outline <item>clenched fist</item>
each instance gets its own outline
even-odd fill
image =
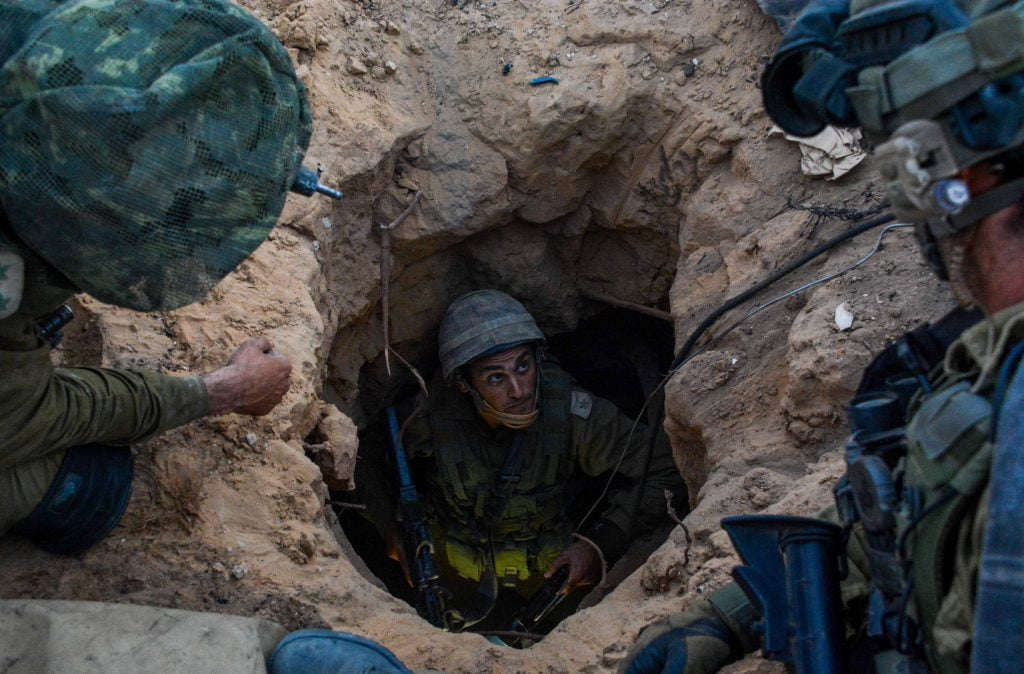
[[[274,352],[272,343],[266,337],[249,338],[236,350],[225,366],[203,377],[208,393],[208,415],[215,416],[231,413],[259,416],[266,415],[280,402],[289,389],[292,366],[285,357]]]

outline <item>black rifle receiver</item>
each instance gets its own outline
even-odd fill
[[[567,565],[559,568],[534,594],[526,605],[513,620],[510,627],[511,632],[532,633],[534,629],[567,595],[563,590],[569,575],[570,569]],[[512,638],[511,646],[524,647],[529,645],[526,639],[522,637]]]
[[[426,522],[426,510],[413,481],[406,454],[401,442],[398,420],[394,407],[388,407],[386,411],[399,486],[399,512],[405,533],[406,559],[410,560],[417,590],[420,596],[421,610],[430,623],[438,627],[444,627],[444,591],[439,582],[439,576],[434,557],[434,548]]]

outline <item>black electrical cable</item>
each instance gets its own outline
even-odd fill
[[[709,315],[690,335],[673,362],[669,370],[673,371],[680,367],[702,334],[724,314],[746,301],[764,289],[826,252],[845,242],[865,232],[895,220],[895,215],[885,214],[856,226],[822,244],[800,259],[788,265],[739,295],[731,298]]]
[[[722,316],[768,287],[814,259],[843,243],[863,233],[896,220],[894,214],[884,214],[860,224],[825,242],[798,260],[784,267],[747,290],[728,300],[704,319],[690,335],[676,356],[669,369],[670,375],[683,365],[699,338]],[[664,404],[657,407],[654,421],[650,427],[643,469],[634,501],[628,531],[625,532],[629,541],[634,534],[654,452],[658,427],[664,422]]]

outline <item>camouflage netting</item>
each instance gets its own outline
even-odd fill
[[[18,238],[79,287],[104,301],[142,311],[171,308],[196,301],[264,241],[281,210],[310,138],[310,107],[285,49],[268,29],[241,8],[222,0],[75,0],[62,3],[0,0],[0,201]]]

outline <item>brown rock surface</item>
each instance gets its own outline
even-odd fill
[[[362,574],[325,502],[324,466],[331,481],[345,481],[354,456],[356,427],[378,411],[360,395],[383,387],[378,225],[392,221],[418,189],[422,206],[394,232],[394,271],[391,286],[392,343],[410,360],[430,355],[437,323],[449,300],[474,287],[497,286],[521,297],[549,334],[571,329],[597,309],[586,290],[672,311],[679,344],[709,310],[849,225],[792,208],[797,203],[867,209],[877,202],[870,166],[829,184],[801,177],[797,147],[769,133],[755,81],[780,35],[752,0],[665,2],[661,0],[486,2],[251,0],[244,3],[270,24],[291,51],[315,108],[315,135],[306,163],[323,165],[327,182],[347,193],[342,203],[292,197],[272,237],[203,302],[172,312],[142,316],[80,298],[83,317],[69,329],[65,360],[196,373],[216,368],[247,335],[265,334],[295,365],[292,390],[279,408],[263,419],[228,417],[195,423],[139,448],[137,486],[122,526],[107,540],[77,559],[55,559],[14,538],[0,542],[0,596],[107,600],[266,616],[290,628],[328,626],[377,638],[412,666],[454,671],[600,672],[614,669],[641,627],[724,582],[734,559],[717,519],[728,514],[759,511],[810,513],[829,502],[831,485],[842,469],[843,407],[871,353],[914,324],[945,312],[948,295],[928,275],[907,232],[890,232],[880,253],[859,270],[768,308],[705,349],[667,383],[667,426],[695,508],[685,521],[694,539],[687,552],[681,530],[602,603],[570,618],[542,643],[524,652],[496,647],[477,635],[440,633]],[[831,253],[765,293],[761,302],[853,263],[874,245],[871,234]],[[856,316],[852,330],[837,332],[831,316],[844,301]],[[728,671],[778,671],[750,659]],[[549,73],[561,83],[530,87],[527,80]],[[748,310],[744,306],[718,324],[718,333]]]

